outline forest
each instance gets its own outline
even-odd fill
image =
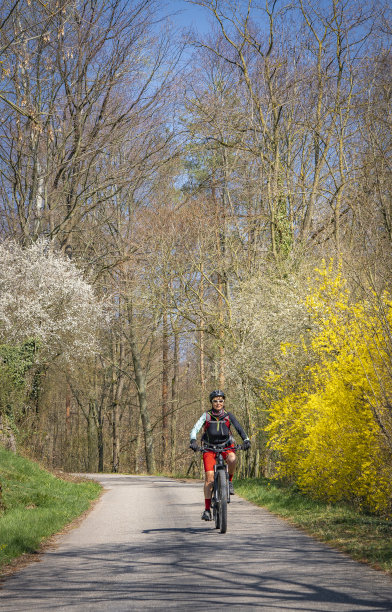
[[[177,26],[170,0],[0,0],[0,442],[52,468],[82,472],[120,472],[200,475],[200,462],[189,449],[189,432],[208,404],[211,389],[225,389],[228,409],[236,415],[251,439],[251,450],[241,457],[240,475],[283,478],[317,499],[346,502],[377,513],[392,513],[392,9],[388,0],[183,0],[209,18],[207,31]]]

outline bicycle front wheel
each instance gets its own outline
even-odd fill
[[[226,533],[227,529],[227,485],[226,472],[223,470],[219,470],[218,474],[217,491],[217,500],[219,516],[219,528],[221,533]]]
[[[220,523],[219,508],[217,503],[216,503],[213,510],[213,516],[215,524],[215,528],[218,529],[220,528]]]

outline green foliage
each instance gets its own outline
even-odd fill
[[[391,447],[389,443],[388,398],[385,391],[391,388],[388,339],[392,325],[391,301],[388,295],[374,296],[374,304],[363,301],[353,303],[346,283],[339,270],[335,272],[332,263],[317,270],[317,277],[306,301],[313,326],[308,343],[281,345],[282,355],[280,373],[270,372],[269,384],[275,395],[270,404],[270,422],[268,428],[271,447],[279,452],[278,473],[296,482],[301,488],[316,498],[334,502],[348,501],[360,508],[378,512],[391,511],[392,487]],[[294,380],[289,374],[293,368],[293,363],[305,363],[301,374]],[[308,355],[308,361],[304,360],[302,353]]]
[[[25,376],[27,371],[31,368],[34,363],[35,356],[39,348],[39,342],[34,339],[30,339],[17,346],[12,346],[4,344],[0,346],[0,363],[8,372],[14,386],[21,389],[25,383]]]
[[[264,507],[304,529],[310,534],[348,553],[355,559],[368,562],[392,574],[392,522],[387,518],[382,518],[359,512],[343,504],[332,504],[312,500],[294,487],[285,485],[281,480],[263,478],[241,480],[235,482],[236,492],[253,503]]]
[[[43,540],[59,530],[83,512],[88,509],[91,501],[99,495],[100,487],[97,483],[91,482],[76,483],[62,480],[43,470],[38,465],[0,447],[0,480],[3,492],[2,499],[2,509],[0,513],[0,567],[22,554],[36,551]]]
[[[25,400],[27,387],[26,380],[27,374],[34,364],[36,354],[39,348],[39,344],[34,339],[30,339],[18,345],[14,346],[5,344],[0,345],[0,415],[10,428],[15,429],[15,419]]]

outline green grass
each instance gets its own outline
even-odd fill
[[[235,486],[238,494],[257,505],[264,507],[302,529],[319,540],[324,542],[347,553],[354,559],[372,564],[373,566],[392,574],[392,520],[358,512],[347,506],[340,504],[334,505],[311,500],[299,491],[288,487],[275,480],[261,478],[237,480]]]
[[[73,482],[60,479],[40,468],[37,464],[0,447],[0,483],[2,487],[2,506],[0,510],[0,569],[14,559],[25,553],[32,553],[38,550],[43,541],[61,529],[89,508],[91,501],[97,498],[101,489],[98,483],[86,481],[80,482]]]

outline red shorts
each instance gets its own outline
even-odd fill
[[[203,453],[203,457],[204,467],[205,471],[214,471],[214,468],[216,455],[217,454],[212,451],[208,451]],[[222,454],[223,459],[226,459],[228,454],[236,452],[234,450],[234,445],[231,447],[227,447],[227,451],[226,449]]]

